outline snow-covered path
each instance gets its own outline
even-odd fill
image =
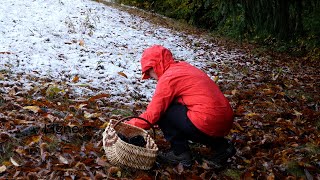
[[[155,44],[160,44],[171,50],[177,59],[183,59],[198,67],[203,69],[211,63],[218,60],[231,60],[241,55],[236,52],[221,51],[213,44],[206,43],[205,40],[197,38],[151,24],[140,18],[102,4],[88,0],[26,0],[22,1],[12,0],[2,0],[0,4],[0,71],[10,71],[16,73],[23,74],[19,80],[28,88],[28,78],[22,78],[31,75],[65,82],[74,87],[75,92],[82,96],[104,91],[112,95],[111,99],[129,103],[134,100],[130,97],[134,94],[145,94],[146,100],[150,99],[156,83],[152,81],[140,82],[141,73],[139,60],[144,49]],[[198,43],[211,47],[212,51],[208,52],[201,47],[193,45]],[[2,82],[11,80],[0,78],[0,87]],[[79,76],[79,81],[72,81],[75,76]],[[214,71],[216,70],[206,68],[206,71]],[[122,71],[127,77],[119,75]],[[97,89],[94,93],[93,89]]]

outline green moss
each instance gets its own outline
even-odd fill
[[[226,169],[223,173],[224,175],[236,180],[241,179],[241,171],[233,169]]]
[[[14,150],[15,148],[16,147],[20,144],[17,141],[13,140],[9,140],[0,144],[0,163],[1,165],[4,161],[8,161],[14,154]]]
[[[124,117],[133,116],[133,115],[132,111],[123,109],[116,109],[110,112],[114,115],[120,115]]]
[[[304,177],[304,173],[303,169],[299,166],[297,162],[293,161],[289,162],[287,165],[287,169],[288,173],[294,176],[298,177],[302,177],[302,178]]]
[[[51,85],[47,88],[46,93],[46,97],[50,99],[58,98],[60,94],[60,93],[64,92],[64,90],[59,88],[59,87],[55,85]]]

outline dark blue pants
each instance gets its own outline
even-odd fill
[[[158,124],[164,135],[165,139],[171,143],[171,151],[172,149],[177,156],[182,153],[190,150],[188,144],[188,139],[194,142],[203,144],[212,148],[216,151],[218,151],[226,146],[228,141],[223,137],[212,137],[202,132],[196,128],[187,116],[188,109],[183,105],[174,103],[170,105],[166,112],[163,114],[158,122]]]

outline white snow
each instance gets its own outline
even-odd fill
[[[237,52],[221,51],[216,45],[208,43],[203,39],[170,30],[147,22],[143,19],[119,10],[88,0],[1,0],[0,7],[0,70],[9,70],[15,73],[25,74],[19,79],[27,88],[30,81],[25,76],[33,75],[65,82],[72,87],[77,94],[81,96],[90,95],[101,92],[106,92],[112,95],[111,99],[128,103],[133,103],[132,94],[146,94],[146,100],[150,100],[155,87],[155,81],[141,81],[140,58],[144,49],[155,44],[160,44],[171,50],[177,59],[182,59],[200,68],[206,67],[209,63],[233,59],[242,55]],[[201,47],[193,46],[196,42],[217,49],[217,51],[208,52]],[[80,78],[79,82],[73,83],[72,80],[77,74]],[[126,74],[128,78],[122,76],[117,73],[122,72]],[[98,89],[93,91],[88,86]],[[213,68],[208,71],[215,71]]]

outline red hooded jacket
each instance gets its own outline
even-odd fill
[[[185,62],[175,62],[172,55],[169,50],[159,45],[155,45],[145,50],[142,56],[141,63],[143,73],[147,71],[148,69],[153,68],[159,79],[157,84],[156,89],[151,101],[146,110],[140,117],[147,119],[152,124],[156,123],[172,102],[177,102],[186,106],[188,110],[187,115],[194,125],[200,130],[206,134],[212,136],[224,136],[229,133],[233,122],[233,112],[228,100],[225,97],[216,84],[201,70]],[[128,123],[145,129],[150,128],[147,123],[138,119],[132,119],[126,123]]]

